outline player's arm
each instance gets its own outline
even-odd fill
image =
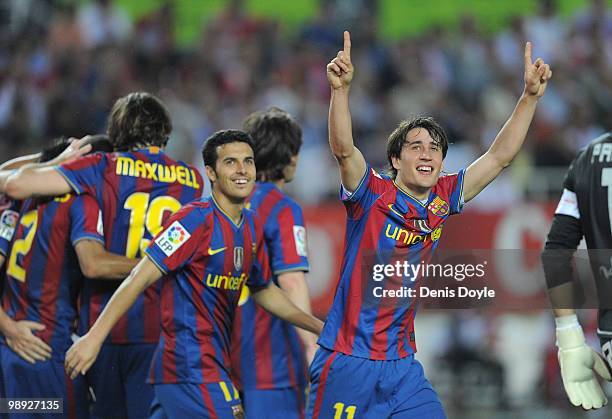
[[[535,112],[538,100],[544,93],[548,80],[553,76],[549,66],[540,57],[533,64],[531,57],[531,43],[527,42],[525,48],[524,59],[525,73],[524,71],[525,88],[513,112],[500,131],[487,152],[468,167],[465,176],[463,193],[465,202],[469,201],[479,193],[493,180],[499,175],[502,170],[510,164],[521,148]]]
[[[294,305],[305,313],[312,314],[309,291],[306,281],[305,273],[301,271],[281,273],[278,277],[278,282],[280,287],[285,293],[287,297]],[[304,346],[308,363],[312,361],[317,348],[317,336],[297,326],[296,330]]]
[[[113,295],[105,308],[90,330],[73,344],[66,354],[65,363],[66,372],[74,379],[79,374],[85,374],[94,362],[104,341],[117,321],[125,314],[144,290],[162,277],[163,273],[149,258],[144,257],[121,284]]]
[[[0,165],[0,171],[9,170],[16,170],[27,164],[36,163],[39,159],[42,153],[36,153],[34,154],[26,155],[14,158]]]
[[[26,164],[17,171],[7,170],[0,171],[0,193],[4,193],[16,200],[22,200],[36,195],[41,196],[54,196],[61,195],[72,192],[71,186],[64,178],[54,167],[59,164],[69,162],[88,153],[92,147],[88,142],[91,138],[88,136],[79,140],[75,140],[68,148],[57,157],[49,162],[41,163],[34,163]]]
[[[84,276],[91,279],[121,280],[127,277],[132,270],[138,263],[139,259],[132,259],[116,254],[107,251],[100,242],[93,240],[82,240],[74,245],[80,267]]]
[[[584,409],[599,408],[607,404],[607,399],[593,372],[608,380],[612,379],[607,364],[597,352],[587,345],[581,325],[578,321],[574,307],[574,289],[571,260],[583,236],[575,192],[565,189],[558,207],[541,256],[550,299],[552,303],[556,326],[556,342],[559,349],[558,356],[564,387],[570,401],[573,405],[583,407]]]
[[[344,31],[344,47],[327,66],[326,70],[331,89],[330,107],[328,119],[329,131],[329,141],[332,153],[338,162],[342,184],[348,191],[352,192],[356,190],[366,171],[367,166],[364,158],[360,151],[355,147],[353,141],[351,116],[349,106],[349,88],[355,71],[351,62],[351,44],[349,31]]]
[[[270,283],[267,287],[259,288],[251,288],[253,298],[256,303],[272,314],[300,328],[318,335],[322,332],[323,322],[310,314],[306,313],[299,308],[288,298],[284,292],[273,283]]]

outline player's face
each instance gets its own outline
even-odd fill
[[[213,183],[213,191],[222,194],[234,202],[240,202],[245,200],[249,196],[253,189],[255,182],[256,171],[254,157],[252,148],[247,144],[243,142],[232,142],[217,147],[217,159],[214,170],[209,166],[206,167],[207,174]]]
[[[429,191],[437,182],[443,165],[442,147],[438,141],[432,139],[428,131],[422,128],[416,128],[409,131],[406,136],[406,140],[400,154],[400,158],[392,158],[393,167],[398,171],[396,182],[420,199],[426,198]]]
[[[292,157],[290,162],[283,170],[283,177],[285,182],[291,182],[294,178],[298,160],[298,155],[296,155]]]

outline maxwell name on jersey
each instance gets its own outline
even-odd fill
[[[167,166],[159,163],[151,163],[125,156],[121,156],[117,158],[116,175],[124,176],[139,177],[145,179],[167,183],[173,183],[177,182],[183,185],[197,189],[200,188],[195,171],[188,167],[176,165],[171,165]]]

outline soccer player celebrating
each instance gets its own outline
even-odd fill
[[[94,196],[102,210],[106,250],[133,258],[140,257],[154,235],[159,232],[164,221],[184,204],[201,197],[203,179],[195,168],[167,157],[163,151],[172,129],[170,117],[163,103],[150,93],[138,92],[126,95],[115,102],[108,120],[107,135],[117,153],[95,154],[56,166],[57,160],[45,165],[26,165],[10,176],[0,171],[0,192],[4,185],[7,194],[19,200],[34,195],[60,195],[70,192]],[[159,287],[151,287],[144,292],[112,331],[88,377],[96,396],[93,411],[93,417],[124,417],[138,419],[146,416],[153,397],[153,389],[145,383],[149,366],[159,339],[160,325]],[[85,333],[93,324],[118,286],[118,281],[88,280],[84,285],[79,316],[79,334]],[[90,150],[80,141],[75,141],[59,159],[72,159]]]
[[[64,354],[71,344],[77,318],[77,299],[83,285],[83,277],[79,265],[88,277],[123,278],[135,265],[137,261],[105,251],[98,205],[94,197],[67,195],[62,197],[29,199],[21,203],[21,214],[3,212],[0,234],[0,262],[5,262],[4,254],[9,254],[6,272],[6,287],[0,312],[0,330],[4,336],[0,346],[0,354],[3,366],[3,376],[8,397],[63,398],[66,418],[89,418],[89,404],[85,380],[81,377],[71,381],[63,372]],[[69,145],[65,140],[43,151],[41,161],[47,161]],[[100,149],[101,142],[97,142],[93,150]],[[111,151],[110,145],[107,141],[105,151]],[[13,245],[8,252],[10,240]]]
[[[612,377],[610,370],[612,363],[612,289],[609,284],[612,267],[612,208],[612,132],[595,139],[575,158],[565,177],[563,194],[558,205],[542,256],[544,270],[555,315],[558,355],[564,387],[570,402],[585,409],[598,409],[608,403],[594,372],[609,381]],[[574,305],[575,290],[572,281],[572,256],[584,236],[589,251],[589,258],[599,297],[598,335],[605,360],[595,351],[586,345],[585,337],[576,315]]]
[[[255,183],[255,165],[251,138],[242,131],[228,130],[218,132],[208,139],[203,151],[206,173],[212,184],[212,196],[187,205],[171,218],[146,250],[146,255],[119,288],[90,331],[72,346],[66,357],[66,369],[74,376],[87,371],[94,361],[104,340],[120,317],[144,290],[165,275],[162,286],[162,332],[157,351],[151,366],[150,382],[154,384],[156,398],[151,408],[151,418],[215,417],[224,418],[242,417],[239,395],[230,379],[230,339],[232,323],[242,288],[247,284],[255,302],[284,320],[317,334],[322,329],[322,322],[298,309],[275,284],[268,282],[271,276],[263,234],[251,211],[243,207]]]
[[[302,140],[302,131],[296,120],[289,113],[277,108],[271,108],[264,112],[256,112],[245,118],[244,129],[253,139],[258,182],[249,200],[249,208],[255,211],[257,220],[261,223],[268,252],[274,283],[284,290],[293,303],[307,313],[311,312],[309,293],[304,274],[308,269],[306,242],[306,232],[301,207],[283,192],[284,185],[293,179]],[[303,417],[307,382],[305,361],[309,364],[316,349],[316,336],[271,315],[249,298],[248,288],[244,288],[246,292],[241,299],[234,324],[232,343],[232,371],[241,395],[247,418],[281,418],[286,419]]]
[[[524,90],[512,114],[486,153],[464,170],[452,175],[440,176],[448,145],[444,130],[431,118],[419,118],[401,123],[388,138],[387,154],[391,170],[390,176],[382,175],[373,170],[353,143],[349,105],[349,90],[354,70],[351,61],[351,44],[349,32],[344,32],[344,47],[327,66],[327,75],[331,88],[329,119],[329,142],[340,171],[342,199],[347,211],[346,245],[339,282],[331,309],[318,343],[320,347],[311,366],[311,395],[307,409],[308,417],[345,417],[441,418],[445,415],[438,397],[425,377],[421,366],[413,356],[416,350],[413,325],[415,305],[414,300],[407,304],[372,299],[364,293],[372,280],[372,268],[367,261],[373,258],[377,263],[388,264],[398,253],[411,263],[419,263],[436,248],[443,223],[449,216],[460,212],[464,203],[472,199],[510,163],[522,146],[539,99],[543,94],[551,74],[549,66],[539,59],[532,63],[530,42],[526,44],[524,58]],[[382,286],[390,286],[398,278],[391,278]],[[401,277],[402,285],[410,284],[410,278]],[[406,234],[392,234],[401,229]]]

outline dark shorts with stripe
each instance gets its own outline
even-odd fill
[[[212,418],[224,419],[245,418],[238,392],[231,382],[222,382],[198,384],[194,383],[160,384],[154,384],[155,396],[150,410],[149,417],[155,419],[174,419],[197,418],[203,419]]]
[[[406,418],[442,419],[446,417],[438,396],[424,375],[422,366],[412,355],[403,359],[383,361],[360,358],[321,348],[317,352],[310,368],[311,388],[306,414],[306,418],[370,418],[374,419],[387,418],[399,419]]]

